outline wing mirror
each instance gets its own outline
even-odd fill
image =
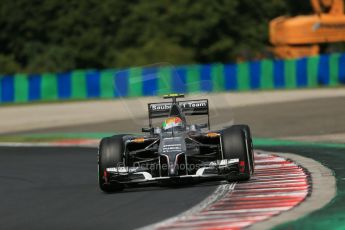
[[[206,123],[201,123],[203,124],[199,124],[196,126],[200,129],[207,128],[208,126],[208,124]]]
[[[142,128],[142,132],[147,133],[152,133],[154,130],[155,129],[150,127],[148,128]]]

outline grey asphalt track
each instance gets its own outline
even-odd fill
[[[97,178],[97,148],[75,148],[71,147],[55,148],[44,147],[24,148],[0,147],[0,195],[1,199],[0,212],[0,229],[123,229],[131,229],[143,226],[176,215],[200,202],[216,189],[218,183],[211,182],[185,187],[154,187],[132,188],[116,194],[105,194],[98,189]]]
[[[0,229],[95,229],[99,227],[117,229],[131,229],[153,223],[181,212],[198,203],[216,188],[217,184],[201,184],[189,187],[173,188],[152,187],[131,189],[123,193],[106,195],[99,191],[97,183],[96,164],[96,149],[80,148],[4,148],[0,149],[0,194],[2,198],[0,209]],[[300,136],[314,134],[345,133],[345,121],[344,117],[345,103],[345,98],[333,98],[255,106],[217,111],[212,118],[212,124],[223,124],[231,118],[237,123],[248,123],[252,128],[255,137],[267,137]],[[136,132],[140,129],[133,121],[127,120],[52,129],[36,130],[27,133],[72,132],[98,132],[127,131]],[[321,153],[314,149],[310,156]],[[283,147],[279,151],[286,151]]]

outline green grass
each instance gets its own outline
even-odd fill
[[[316,147],[337,148],[345,148],[345,143],[334,143],[314,142],[294,141],[286,140],[282,140],[263,138],[254,138],[253,143],[255,147],[275,147],[294,146],[301,147],[305,146]]]

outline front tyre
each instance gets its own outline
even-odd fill
[[[222,142],[222,147],[223,155],[224,159],[231,159],[238,158],[239,160],[239,175],[238,179],[241,180],[249,180],[251,175],[251,172],[250,157],[247,150],[246,145],[246,139],[245,134],[243,130],[235,127],[231,127],[224,129],[221,136]],[[229,178],[230,181],[234,178]]]
[[[123,139],[121,135],[116,136],[108,137],[102,139],[99,146],[98,173],[98,177],[100,189],[105,192],[111,192],[122,191],[124,187],[121,183],[110,183],[108,180],[108,175],[105,169],[109,167],[114,167],[120,164],[122,164],[123,160],[123,149],[124,151]]]
[[[255,167],[254,160],[254,151],[252,139],[250,127],[248,125],[240,124],[239,125],[235,125],[231,126],[231,128],[240,129],[244,131],[245,135],[246,144],[248,149],[250,165],[251,167],[251,173],[253,176]]]

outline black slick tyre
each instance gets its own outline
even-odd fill
[[[235,179],[242,180],[249,180],[251,175],[250,164],[250,157],[248,157],[248,153],[247,152],[245,134],[243,130],[239,128],[235,127],[230,127],[223,130],[221,138],[222,140],[222,147],[223,155],[224,159],[231,159],[238,158],[239,160],[239,176]],[[230,181],[233,178],[229,178]]]
[[[115,135],[117,136],[107,137],[102,139],[99,146],[98,167],[98,174],[99,186],[101,190],[108,193],[113,192],[122,191],[124,187],[121,183],[109,183],[106,170],[107,167],[114,167],[120,164],[122,164],[123,160],[123,156],[122,156],[124,148],[123,147],[123,142],[122,135]]]
[[[251,131],[249,126],[248,125],[240,124],[239,125],[235,125],[231,126],[231,128],[236,129],[240,129],[244,131],[246,140],[246,143],[250,157],[249,156],[250,164],[251,174],[254,174],[255,165],[254,156],[254,151],[252,139]]]

